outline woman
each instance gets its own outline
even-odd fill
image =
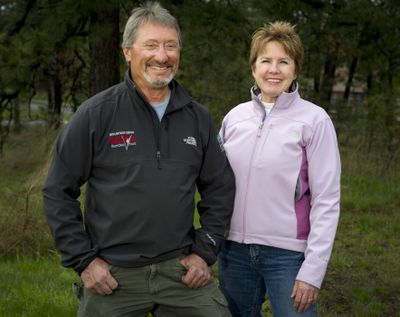
[[[331,252],[339,216],[340,186],[340,161],[335,130],[327,113],[321,108],[301,98],[299,94],[297,81],[303,57],[302,43],[293,26],[286,22],[275,22],[263,26],[253,34],[250,57],[250,62],[255,83],[251,90],[252,100],[234,107],[224,118],[220,135],[236,178],[236,197],[229,235],[226,244],[219,256],[220,286],[229,303],[229,307],[233,316],[250,317],[261,316],[261,307],[267,292],[274,316],[282,317],[301,316],[316,316],[316,302]]]

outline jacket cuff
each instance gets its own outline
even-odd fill
[[[80,264],[73,268],[74,269],[80,277],[81,274],[94,259],[98,257],[98,255],[94,255],[85,259],[78,263]]]
[[[314,286],[320,288],[322,283],[328,266],[328,262],[321,259],[314,255],[313,258],[306,258],[302,265],[296,278],[298,280],[305,282]]]
[[[212,266],[216,261],[216,256],[213,252],[203,248],[197,245],[193,245],[190,252],[198,255],[206,262],[208,266]]]
[[[201,230],[196,230],[195,235],[195,240],[191,248],[191,252],[196,254],[200,256],[208,264],[206,265],[212,266],[216,262],[217,258],[217,252],[219,241],[211,235],[205,232]]]

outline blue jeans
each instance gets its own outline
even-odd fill
[[[233,317],[262,317],[261,308],[267,291],[274,317],[316,317],[316,305],[311,305],[309,309],[302,313],[296,312],[293,308],[293,300],[290,296],[292,292],[295,280],[298,272],[304,260],[304,253],[266,246],[253,244],[242,244],[230,241],[227,241],[225,246],[219,255],[218,260],[220,288],[228,302],[231,313]]]

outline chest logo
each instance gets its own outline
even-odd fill
[[[109,133],[109,141],[111,148],[118,148],[122,147],[126,150],[128,150],[129,146],[134,146],[136,145],[136,141],[135,132],[133,131],[120,131],[118,132],[113,132]]]
[[[189,137],[183,139],[184,143],[189,144],[187,145],[192,145],[196,147],[197,147],[197,142],[195,138],[191,136],[187,136]]]

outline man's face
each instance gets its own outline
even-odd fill
[[[180,51],[179,40],[177,31],[173,28],[166,27],[158,24],[147,23],[140,26],[136,39],[130,48],[124,48],[123,51],[127,62],[130,62],[130,69],[132,78],[136,85],[145,93],[154,90],[165,89],[173,78],[178,68],[179,64]]]

